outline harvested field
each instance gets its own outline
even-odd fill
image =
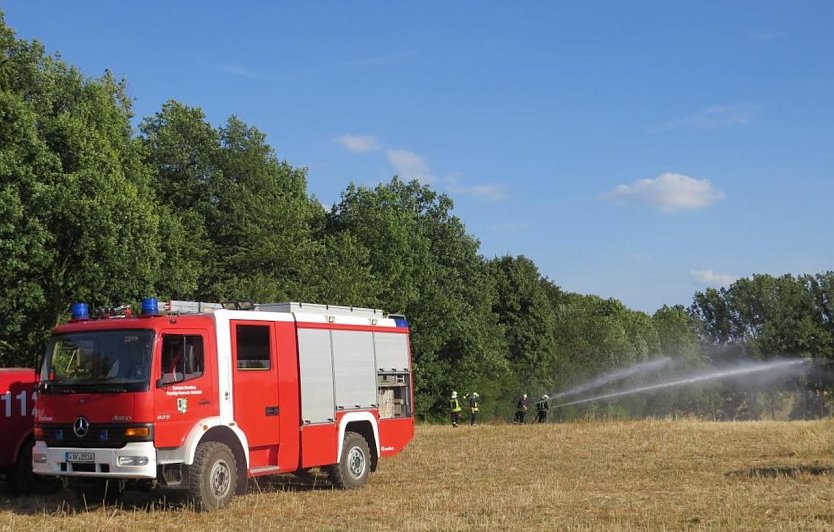
[[[586,529],[699,530],[728,529],[834,530],[834,419],[829,421],[716,423],[681,421],[596,422],[523,426],[483,425],[474,427],[420,426],[414,442],[399,456],[383,461],[367,487],[353,492],[334,491],[319,475],[302,481],[286,475],[251,485],[249,495],[236,498],[229,508],[213,513],[195,513],[169,493],[128,493],[118,507],[87,504],[67,490],[53,496],[10,499],[0,490],[0,529],[7,530],[235,530],[307,529],[324,530]]]

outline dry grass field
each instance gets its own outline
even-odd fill
[[[812,422],[770,422],[714,423],[679,421],[594,422],[534,426],[484,425],[474,427],[420,426],[414,442],[401,455],[383,462],[367,487],[353,492],[334,491],[318,476],[303,482],[288,476],[252,485],[248,495],[236,498],[229,508],[213,513],[196,513],[167,497],[128,493],[120,506],[86,505],[66,490],[54,496],[10,499],[0,490],[0,530],[66,531],[71,530],[261,530],[284,529],[342,530],[454,530],[458,529],[541,530],[741,530],[834,530],[834,420]]]

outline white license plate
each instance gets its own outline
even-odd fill
[[[66,452],[65,459],[66,457],[66,462],[75,463],[93,463],[95,460],[95,454],[92,452]]]

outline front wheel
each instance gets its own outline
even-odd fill
[[[339,463],[328,467],[328,475],[333,485],[341,489],[355,489],[364,485],[368,480],[371,464],[371,457],[368,443],[363,436],[354,432],[346,432]]]
[[[200,443],[195,454],[194,463],[187,468],[186,479],[189,495],[194,502],[197,509],[210,511],[224,507],[228,505],[235,493],[237,485],[237,465],[233,453],[225,444],[217,442]]]

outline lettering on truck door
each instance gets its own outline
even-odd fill
[[[213,345],[207,339],[204,331],[169,331],[163,332],[156,373],[152,382],[155,384],[155,438],[157,447],[179,447],[196,421],[207,417],[216,416],[220,410],[216,394]]]

